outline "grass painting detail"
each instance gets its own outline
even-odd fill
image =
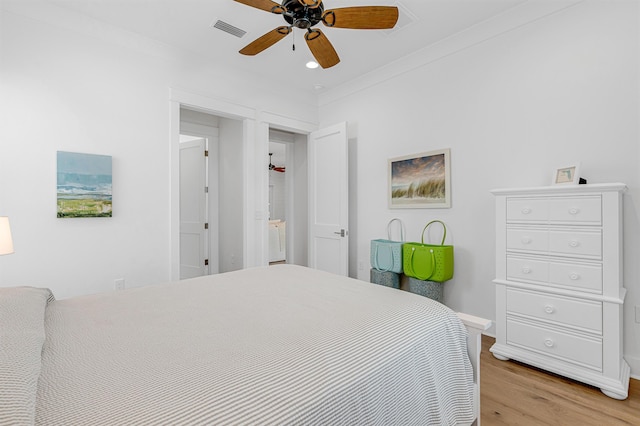
[[[112,157],[108,156],[57,151],[57,218],[112,217]]]
[[[450,174],[450,149],[440,150],[402,157],[389,160],[389,208],[447,208],[451,206]]]

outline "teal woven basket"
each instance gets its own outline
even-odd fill
[[[402,247],[404,243],[404,225],[400,219],[394,218],[389,221],[387,225],[387,239],[379,239],[371,240],[370,247],[370,260],[371,266],[379,271],[386,272],[403,273]],[[393,222],[398,222],[400,229],[400,241],[394,241],[391,237],[391,226]]]

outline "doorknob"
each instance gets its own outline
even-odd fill
[[[346,233],[347,232],[343,229],[341,229],[340,232],[335,232],[333,233],[342,236],[340,237],[345,237]]]

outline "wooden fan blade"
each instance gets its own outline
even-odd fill
[[[299,3],[312,9],[319,7],[322,2],[322,0],[298,0]]]
[[[265,34],[252,42],[239,51],[240,54],[252,56],[257,54],[270,47],[279,41],[287,35],[292,31],[291,27],[281,26]]]
[[[329,68],[339,63],[340,60],[333,46],[321,30],[317,29],[310,29],[304,36],[311,51],[318,63],[323,68]]]
[[[278,14],[282,14],[286,12],[286,8],[275,2],[270,0],[235,0],[235,1],[255,8],[274,13]]]
[[[357,6],[351,7],[339,8],[325,11],[322,17],[323,23],[329,27],[355,29],[389,29],[394,27],[397,22],[399,14],[397,6]]]

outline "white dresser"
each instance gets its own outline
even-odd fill
[[[500,189],[492,191],[496,198],[496,333],[496,342],[490,350],[500,360],[514,359],[600,388],[603,393],[613,398],[623,399],[627,398],[630,369],[623,357],[623,304],[626,290],[623,285],[622,202],[626,186],[622,184],[597,184],[514,189]]]

